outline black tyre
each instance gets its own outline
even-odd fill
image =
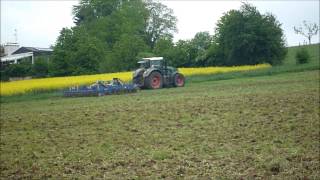
[[[183,87],[185,84],[185,76],[184,78],[183,74],[179,73],[176,73],[174,76],[174,81],[173,82],[175,87]]]
[[[146,82],[145,83],[148,89],[157,89],[162,88],[163,84],[163,78],[161,74],[159,72],[155,71],[153,72],[146,78]]]

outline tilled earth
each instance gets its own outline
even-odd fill
[[[179,178],[194,179],[246,179],[250,178],[261,179],[319,179],[320,130],[319,113],[319,70],[310,72],[294,73],[266,77],[239,79],[191,84],[183,88],[164,89],[155,91],[142,91],[136,94],[81,98],[63,98],[6,103],[1,105],[1,158],[0,167],[2,179],[38,178],[47,178],[60,179],[64,178],[125,179],[175,179]]]

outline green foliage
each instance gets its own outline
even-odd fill
[[[146,3],[146,7],[148,11],[148,15],[146,27],[146,37],[148,45],[153,49],[157,41],[163,37],[171,37],[172,39],[172,33],[177,31],[176,25],[177,19],[173,14],[173,10],[160,3],[156,2],[154,2],[151,0],[147,0]]]
[[[175,57],[171,57],[173,56],[172,54],[174,51],[174,43],[172,42],[172,38],[168,37],[170,38],[163,38],[159,39],[155,45],[154,50],[153,48],[153,53],[157,55],[155,56],[160,56],[165,58],[169,63],[169,64],[174,65],[173,60],[174,62]]]
[[[124,71],[132,70],[133,67],[135,67],[138,59],[139,52],[145,52],[149,51],[147,46],[143,40],[137,36],[132,36],[127,34],[123,34],[120,39],[120,40],[116,42],[111,53],[108,53],[108,57],[105,60],[101,65],[102,71],[112,72],[116,72],[126,70]]]
[[[211,60],[214,65],[233,65],[256,64],[262,63],[281,64],[286,54],[285,42],[283,32],[281,28],[281,25],[272,14],[267,14],[263,15],[254,7],[248,4],[243,4],[240,10],[232,10],[228,12],[218,21],[215,37],[215,44],[211,49],[209,56],[214,57]]]
[[[297,51],[298,51],[302,48],[305,48],[308,52],[310,55],[310,63],[317,65],[319,65],[320,51],[320,45],[319,43],[317,44],[308,45],[298,46],[290,47],[288,48],[288,52],[285,59],[283,63],[283,65],[288,65],[290,64],[295,65],[296,63],[296,58],[295,58]]]
[[[191,63],[189,53],[188,41],[179,40],[172,49],[169,50],[170,52],[168,59],[169,63],[170,64],[175,67],[186,67],[190,65]]]
[[[195,54],[194,56],[196,56],[194,64],[197,66],[206,66],[210,64],[207,61],[206,51],[208,50],[211,45],[213,40],[212,36],[210,36],[209,32],[200,32],[198,33],[197,33],[193,39],[192,38],[191,44],[194,50]]]
[[[301,48],[300,50],[296,52],[296,57],[295,55],[296,60],[296,64],[304,64],[309,62],[310,60],[310,55],[306,49],[305,48]]]
[[[93,74],[98,72],[99,68],[99,62],[104,60],[104,47],[102,42],[94,36],[90,36],[85,27],[80,25],[79,27],[70,29],[63,29],[60,36],[54,49],[52,64],[50,67],[50,71],[53,76],[75,75],[86,74]]]
[[[9,76],[5,70],[1,69],[0,72],[0,80],[3,81],[8,81],[9,80]]]
[[[172,41],[172,38],[168,37],[159,39],[155,45],[154,49],[154,53],[158,56],[162,56],[169,61],[170,64],[177,67],[187,67],[204,66],[209,65],[207,61],[208,59],[206,53],[212,43],[212,36],[207,32],[198,32],[193,39],[189,40],[179,40],[175,45]]]
[[[4,76],[13,77],[23,77],[32,75],[32,66],[30,61],[29,63],[29,59],[23,59],[25,60],[21,60],[21,62],[17,64],[12,64],[7,66],[4,70]]]
[[[74,20],[75,24],[79,25],[83,23],[86,23],[94,21],[98,19],[99,18],[111,15],[120,5],[121,1],[117,0],[81,0],[79,4],[73,7]]]
[[[150,52],[139,52],[137,56],[137,59],[148,58],[148,57],[152,57],[156,56],[154,53]]]
[[[34,64],[31,63],[31,59],[30,58],[26,58],[21,60],[19,60],[17,64],[8,64],[4,66],[1,67],[1,81],[8,81],[10,77],[23,77],[27,76],[40,77],[46,77],[48,74],[49,68],[49,64],[48,62],[50,61],[48,56],[41,56],[39,57],[35,57],[34,62]]]
[[[55,76],[63,76],[71,74],[71,70],[70,57],[72,56],[74,47],[73,42],[73,32],[72,30],[67,28],[63,28],[57,41],[56,45],[54,46],[54,50],[52,60],[52,62],[49,67],[50,75]]]
[[[161,4],[150,1],[137,0],[133,1],[103,0],[81,0],[79,4],[73,8],[74,19],[76,26],[70,29],[66,28],[62,30],[54,48],[53,62],[50,66],[50,74],[54,76],[59,76],[85,74],[89,74],[103,72],[113,72],[133,69],[136,65],[139,55],[152,52],[155,43],[163,37],[170,37],[176,28],[176,19],[173,15],[172,10]]]
[[[34,77],[46,77],[48,75],[49,69],[49,57],[37,57],[39,58],[35,58],[34,63],[32,66],[32,73]]]

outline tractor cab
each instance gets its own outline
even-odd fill
[[[147,69],[150,67],[150,61],[146,60],[141,60],[143,61],[139,61],[138,63],[140,66],[140,68]]]
[[[164,62],[163,57],[154,57],[150,58],[144,58],[140,61],[137,63],[140,64],[140,68],[144,68],[147,69],[151,67],[157,68],[161,68],[162,67],[164,63],[163,64],[163,60]]]
[[[141,88],[156,89],[161,88],[164,86],[171,86],[180,87],[184,86],[184,77],[181,73],[180,74],[176,68],[168,66],[166,60],[165,61],[163,57],[152,57],[148,58],[141,58],[143,59],[137,63],[140,64],[140,68],[136,69],[133,74],[133,83],[139,87]]]

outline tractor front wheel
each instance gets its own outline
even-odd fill
[[[161,74],[159,72],[155,71],[151,73],[148,77],[147,79],[146,77],[146,84],[149,89],[157,89],[162,88],[163,84],[163,78]]]
[[[176,75],[175,73],[174,80],[174,86],[177,87],[183,87],[185,83],[185,79],[183,75],[184,74],[178,73]]]

